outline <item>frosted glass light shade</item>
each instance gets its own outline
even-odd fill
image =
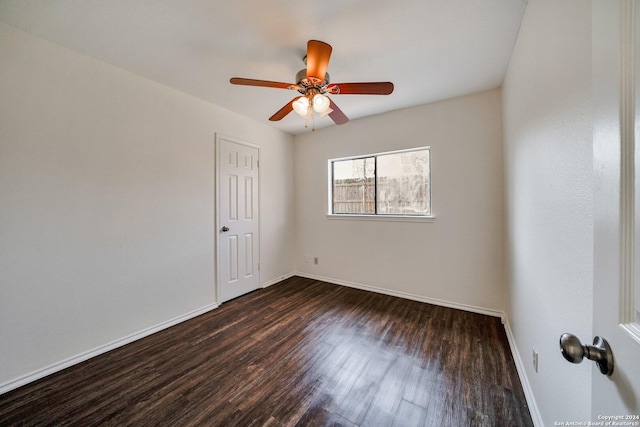
[[[313,109],[318,113],[323,113],[329,108],[330,104],[329,98],[325,96],[320,94],[316,94],[313,99]]]
[[[299,115],[304,116],[306,115],[308,110],[309,104],[309,100],[305,97],[303,96],[292,103],[293,108]]]

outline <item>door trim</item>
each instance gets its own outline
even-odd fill
[[[244,141],[240,139],[222,134],[216,133],[215,138],[215,204],[214,208],[215,212],[214,237],[215,249],[215,300],[217,305],[221,304],[221,289],[220,264],[220,235],[219,231],[222,226],[220,218],[220,212],[219,210],[220,202],[219,198],[220,194],[220,146],[222,140],[256,149],[258,152],[258,192],[257,202],[258,226],[257,232],[258,244],[258,266],[257,270],[258,282],[258,288],[261,288],[261,240],[261,183],[260,152],[260,146]]]

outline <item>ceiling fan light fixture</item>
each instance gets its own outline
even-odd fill
[[[321,114],[325,112],[329,107],[330,103],[329,98],[321,94],[316,94],[313,98],[313,108],[316,112]]]
[[[327,116],[338,126],[346,123],[350,120],[340,109],[333,100],[328,98],[325,94],[336,95],[389,95],[394,91],[394,85],[390,82],[368,82],[330,83],[330,78],[327,69],[332,51],[332,47],[327,43],[317,40],[309,40],[307,44],[307,54],[305,58],[306,68],[299,71],[296,75],[296,84],[281,82],[234,77],[229,80],[231,84],[294,90],[300,94],[286,104],[269,118],[270,121],[279,121],[295,110],[298,115],[307,120],[306,127],[309,120],[313,123],[314,113],[323,118]]]
[[[305,97],[304,96],[297,99],[297,100],[292,103],[293,109],[301,116],[306,116],[307,114],[308,109],[309,105],[309,100]]]

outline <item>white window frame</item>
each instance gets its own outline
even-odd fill
[[[328,185],[327,218],[333,220],[379,221],[396,222],[432,222],[436,219],[433,213],[433,205],[431,171],[431,146],[418,147],[406,149],[374,153],[352,156],[329,159],[327,163],[327,181]],[[346,214],[342,213],[338,214],[333,214],[333,162],[348,160],[355,160],[365,158],[418,151],[424,150],[429,150],[429,196],[431,211],[431,215],[411,215],[389,214]]]

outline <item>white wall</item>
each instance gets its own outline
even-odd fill
[[[214,220],[215,216],[215,133],[229,135],[261,146],[262,282],[268,282],[293,271],[293,137],[161,85],[42,40],[0,23],[0,248],[0,386],[77,355],[199,309],[215,306]]]
[[[510,267],[508,278],[510,292],[508,316],[539,410],[546,426],[558,421],[590,419],[591,377],[564,360],[559,352],[558,341],[561,333],[570,332],[587,341],[592,338],[593,234],[593,184],[591,88],[591,3],[579,0],[529,0],[526,12],[503,87],[505,174],[507,218],[507,263]],[[530,356],[534,346],[540,355],[538,374],[533,369]]]
[[[504,310],[503,223],[501,109],[500,90],[487,92],[370,117],[296,136],[295,148],[296,264],[298,271],[304,274],[428,298],[494,310]],[[388,151],[420,146],[431,146],[433,211],[436,218],[433,223],[384,222],[327,219],[327,159]],[[305,255],[320,257],[318,266],[305,262]]]

